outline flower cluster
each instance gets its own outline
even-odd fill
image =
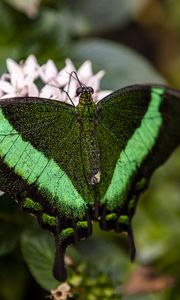
[[[40,66],[37,61],[36,56],[30,55],[25,61],[18,64],[10,58],[7,59],[7,68],[9,73],[3,74],[0,79],[0,98],[22,97],[29,96],[35,97],[50,98],[66,102],[70,104],[78,105],[78,98],[76,95],[76,90],[79,86],[78,80],[72,76],[69,75],[75,70],[80,81],[87,86],[93,87],[94,91],[93,98],[96,103],[112,91],[103,91],[99,89],[100,81],[106,72],[102,70],[95,74],[93,74],[92,69],[92,63],[88,60],[83,63],[77,71],[74,65],[70,59],[66,59],[64,69],[58,70],[55,64],[52,60],[49,60],[44,64]],[[43,87],[39,88],[36,83],[37,81],[41,81]],[[64,90],[68,93],[69,97],[67,97],[67,93],[64,92]],[[70,98],[72,101],[71,103]]]

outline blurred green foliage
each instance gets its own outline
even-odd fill
[[[180,87],[180,33],[179,18],[180,8],[179,0],[154,1],[148,0],[101,0],[97,1],[71,0],[58,1],[48,0],[44,1],[6,0],[0,2],[0,66],[1,74],[6,71],[6,58],[10,57],[18,61],[25,58],[30,54],[35,54],[39,63],[43,63],[50,58],[54,60],[58,67],[63,67],[65,57],[71,58],[77,67],[86,59],[91,59],[94,71],[103,69],[107,72],[102,82],[102,87],[114,90],[126,85],[148,82],[161,83],[169,80],[171,84]],[[178,300],[180,296],[179,282],[180,278],[180,257],[180,152],[178,148],[167,163],[157,171],[153,177],[149,190],[141,198],[133,222],[136,244],[138,249],[136,264],[131,264],[128,255],[128,247],[126,239],[123,235],[102,232],[95,225],[93,237],[68,249],[68,254],[73,262],[68,268],[69,276],[69,283],[72,287],[73,299],[88,300],[115,299],[132,300]],[[21,212],[14,202],[6,194],[0,197],[0,300],[42,299],[59,284],[53,279],[51,271],[54,253],[54,242],[50,235],[39,228],[34,218]],[[144,290],[142,278],[136,286],[138,294],[134,293],[129,281],[129,276],[136,273],[139,265],[147,265],[153,268],[157,282],[163,282],[157,293],[155,284]],[[173,286],[168,286],[164,276],[174,278]],[[129,286],[130,295],[124,288],[124,284]],[[155,71],[155,67],[159,69],[159,73]],[[149,44],[151,49],[146,49]],[[147,61],[150,56],[152,61]],[[147,282],[152,278],[148,277]]]

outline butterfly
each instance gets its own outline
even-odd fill
[[[54,235],[56,248],[53,274],[58,281],[66,281],[67,273],[64,261],[65,250],[67,246],[91,235],[93,221],[98,221],[101,229],[106,231],[127,232],[129,242],[131,259],[135,258],[135,245],[131,226],[131,222],[140,193],[146,189],[149,180],[154,170],[166,161],[174,149],[178,146],[180,139],[180,91],[160,85],[134,85],[117,90],[104,98],[96,104],[93,101],[93,88],[80,84],[77,93],[79,97],[79,103],[76,107],[56,100],[30,97],[18,97],[6,99],[0,99],[0,188],[15,198],[23,210],[35,215],[41,227],[48,230]]]

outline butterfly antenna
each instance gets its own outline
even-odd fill
[[[68,82],[67,91],[63,90],[65,89],[62,90],[66,93],[67,97],[65,101],[66,102],[68,97],[68,99],[69,99],[72,104],[72,100],[69,94],[70,86],[71,79],[73,76],[72,77],[72,72],[70,73],[66,71],[66,74],[67,72],[69,76],[70,74]]]
[[[79,78],[77,74],[77,72],[73,71],[71,73],[67,72],[70,76],[70,81],[71,79],[72,78],[78,81],[78,82],[80,86],[84,86],[86,85],[82,83]],[[73,77],[73,75],[74,75],[74,76]]]
[[[64,92],[67,96],[67,97],[70,101],[73,106],[75,106],[68,92],[62,88],[60,88],[60,87],[53,84],[47,82],[47,84],[58,89],[59,89]],[[68,90],[69,88],[69,82],[68,84]]]
[[[66,93],[67,96],[73,106],[75,107],[75,105],[72,100],[68,92],[63,89],[61,90],[65,93]],[[66,101],[65,100],[65,102],[66,102]]]

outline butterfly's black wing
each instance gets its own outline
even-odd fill
[[[101,219],[101,227],[106,230],[113,228],[117,231],[126,230],[130,230],[130,220],[134,212],[137,198],[140,192],[144,189],[149,178],[152,174],[154,170],[166,160],[179,143],[180,139],[180,92],[163,86],[149,85],[135,85],[117,91],[101,100],[97,105],[98,116],[97,135],[99,141],[100,153],[101,179],[99,186],[100,201],[104,208]]]
[[[82,152],[80,140],[80,130],[74,107],[58,101],[53,100],[29,97],[29,98],[0,99],[0,189],[15,197],[23,208],[35,214],[38,218],[40,225],[50,230],[55,235],[57,242],[57,248],[59,248],[59,242],[64,245],[61,249],[73,241],[90,234],[91,230],[91,224],[87,218],[87,204],[84,199],[92,201],[93,194],[84,177],[84,173],[81,156]],[[65,279],[65,271],[60,267],[60,275],[55,274],[57,278]],[[62,255],[59,259],[62,267]]]

